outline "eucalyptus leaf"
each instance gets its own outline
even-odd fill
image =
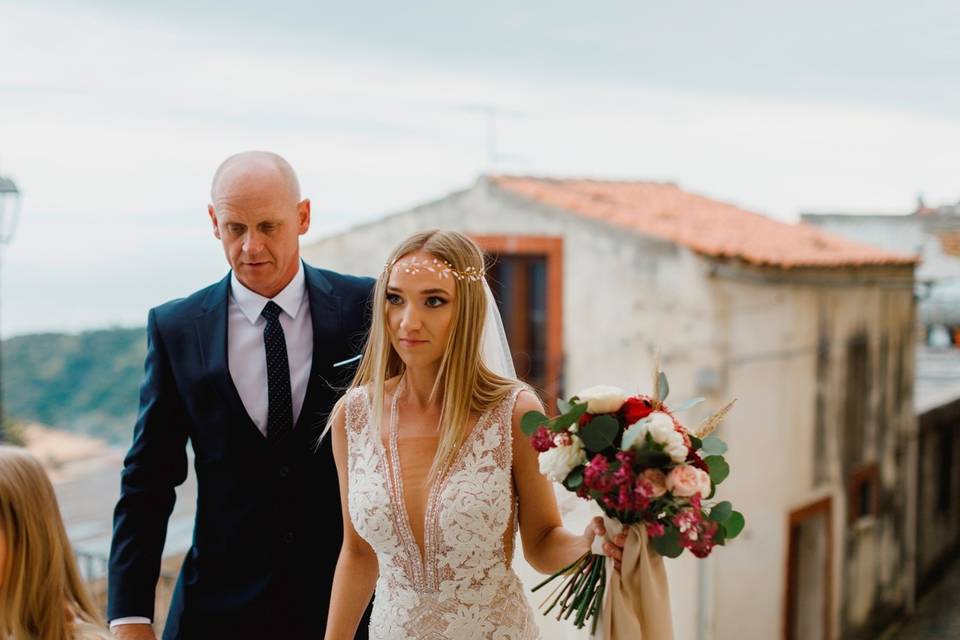
[[[688,434],[690,439],[693,450],[696,451],[701,449],[703,445],[701,439],[694,435]]]
[[[741,533],[745,526],[745,519],[742,513],[734,510],[723,526],[726,531],[726,539],[731,540],[737,537]]]
[[[563,485],[570,490],[575,490],[582,485],[583,479],[584,466],[581,465],[573,469],[564,480]]]
[[[675,527],[668,527],[664,535],[652,539],[652,544],[654,548],[660,555],[671,558],[679,557],[683,553],[683,548],[679,532]]]
[[[580,428],[578,434],[583,441],[586,448],[589,452],[594,453],[600,452],[613,446],[619,431],[619,423],[615,418],[609,415],[601,415],[594,418],[584,426]]]
[[[711,435],[704,439],[702,449],[705,454],[710,455],[723,455],[727,450],[727,445],[718,437]]]
[[[650,422],[650,418],[646,417],[631,425],[624,433],[621,444],[621,450],[626,451],[633,447],[637,438],[645,434],[645,426]]]
[[[726,530],[725,525],[721,523],[718,527],[713,537],[714,543],[718,545],[724,545],[727,538],[727,534]]]
[[[733,511],[732,504],[728,501],[723,501],[714,506],[711,510],[709,516],[710,519],[720,523],[726,522],[730,517]]]
[[[557,400],[557,405],[558,409],[561,414],[565,414],[569,412],[572,408],[572,404],[562,399]]]
[[[709,469],[709,475],[714,484],[720,484],[729,474],[730,469],[728,464],[722,456],[716,455],[707,457],[704,461],[707,465]]]
[[[586,411],[586,403],[573,405],[570,411],[554,419],[551,424],[551,429],[556,432],[567,430],[572,425],[577,423],[582,416]]]
[[[662,404],[666,399],[669,393],[669,386],[666,375],[663,371],[659,372],[657,387],[658,385],[658,399]]]
[[[521,429],[524,434],[531,437],[537,429],[549,421],[548,417],[537,411],[528,411],[522,416],[521,423]]]
[[[697,405],[705,401],[705,397],[696,397],[687,400],[683,403],[677,408],[672,410],[676,413],[688,410]]]

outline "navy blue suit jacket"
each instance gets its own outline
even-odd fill
[[[246,412],[230,376],[227,363],[227,327],[230,276],[186,298],[172,301],[150,311],[147,325],[148,348],[133,445],[125,458],[109,563],[109,617],[154,616],[154,595],[168,520],[175,501],[174,488],[184,482],[187,472],[186,441],[192,442],[198,491],[193,543],[185,559],[171,603],[163,638],[322,638],[334,571],[342,538],[342,514],[336,473],[329,436],[317,450],[316,443],[331,409],[354,369],[332,365],[360,353],[369,321],[372,279],[347,276],[303,265],[313,327],[312,368],[302,411],[292,434],[278,444],[267,441]],[[366,637],[366,618],[357,637]]]

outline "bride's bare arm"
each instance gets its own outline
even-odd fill
[[[331,431],[332,445],[338,476],[342,508],[343,538],[332,586],[325,636],[325,640],[350,640],[354,637],[363,614],[373,595],[378,575],[378,564],[375,552],[359,535],[353,527],[348,510],[349,500],[348,490],[347,449],[344,402],[336,406]]]
[[[514,484],[518,497],[520,534],[526,560],[536,570],[545,574],[552,574],[573,563],[590,549],[594,535],[605,535],[602,518],[595,518],[587,527],[583,534],[576,534],[563,527],[552,482],[540,473],[537,453],[520,429],[521,417],[528,411],[543,411],[543,406],[533,394],[522,390],[517,399],[513,415],[513,470]],[[606,554],[614,558],[618,569],[622,548],[608,543],[604,546]]]

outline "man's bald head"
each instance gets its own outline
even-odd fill
[[[277,154],[260,151],[248,151],[231,156],[222,163],[215,174],[211,190],[212,203],[207,207],[213,233],[222,243],[226,257],[241,284],[267,298],[272,298],[292,280],[299,268],[299,237],[307,232],[310,222],[310,200],[301,198],[298,180],[290,164]]]
[[[294,202],[300,202],[300,186],[295,172],[290,164],[282,157],[276,153],[264,151],[246,151],[231,156],[222,162],[214,176],[211,188],[211,198],[213,203],[229,194],[252,190],[268,190],[276,194],[288,197]]]

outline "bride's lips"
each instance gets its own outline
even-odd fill
[[[427,340],[417,340],[402,338],[398,340],[402,346],[409,347],[415,347],[427,343]]]

